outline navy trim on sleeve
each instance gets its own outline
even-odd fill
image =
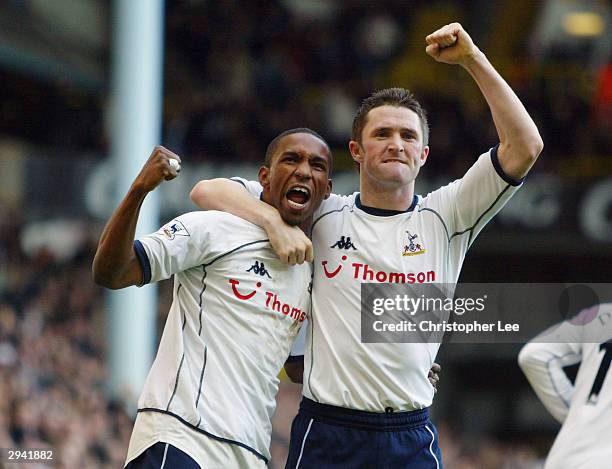
[[[150,261],[142,243],[138,240],[135,240],[133,244],[134,251],[142,269],[143,273],[142,285],[150,283],[151,279],[151,270]]]
[[[410,206],[407,210],[394,210],[384,209],[366,206],[362,205],[359,193],[356,198],[355,205],[362,210],[367,213],[371,215],[378,216],[392,216],[409,212],[413,210],[416,206],[418,202],[418,197],[415,193],[412,202]]]
[[[495,169],[498,174],[504,181],[513,186],[518,186],[524,182],[525,177],[518,180],[515,179],[505,173],[500,164],[498,157],[498,152],[499,144],[498,144],[490,150],[491,160]]]
[[[236,182],[242,185],[246,189],[247,187],[243,181],[239,179],[235,178],[229,178],[229,180]]]
[[[293,363],[297,362],[304,361],[304,355],[289,355],[285,363]]]

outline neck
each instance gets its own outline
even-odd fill
[[[405,211],[409,209],[412,204],[414,195],[414,182],[395,188],[374,187],[362,180],[360,186],[360,193],[361,203],[365,206],[389,210]]]
[[[300,229],[306,234],[306,236],[310,238],[311,232],[312,222],[313,220],[311,216],[310,218],[306,220],[299,225]]]

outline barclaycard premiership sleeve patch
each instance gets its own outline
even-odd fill
[[[163,233],[169,240],[173,240],[177,236],[182,236],[189,237],[190,235],[183,223],[177,220],[173,220],[162,228]]]

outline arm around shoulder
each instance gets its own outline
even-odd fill
[[[235,215],[261,227],[266,230],[273,225],[279,222],[280,216],[277,210],[270,205],[263,202],[248,192],[246,188],[240,182],[223,178],[218,178],[209,180],[201,180],[195,185],[190,194],[191,200],[200,208],[206,210],[217,210],[226,212]]]
[[[312,243],[300,228],[296,226],[290,226],[284,221],[276,208],[262,201],[253,195],[239,182],[228,179],[213,179],[211,180],[202,180],[195,185],[190,194],[191,200],[199,207],[203,209],[216,210],[227,212],[244,219],[264,229],[269,237],[272,247],[282,261],[293,265],[313,260],[312,251]]]

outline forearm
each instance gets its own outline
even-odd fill
[[[113,214],[103,230],[93,264],[93,276],[95,282],[105,287],[114,289],[139,284],[142,278],[142,272],[134,252],[133,246],[136,227],[141,206],[148,192],[138,185],[133,185],[126,196]]]
[[[233,214],[263,228],[267,233],[271,246],[282,261],[291,264],[300,264],[305,261],[313,262],[312,243],[298,226],[290,226],[285,222],[276,208],[251,195],[240,183],[226,179],[202,180],[196,184],[190,194],[192,201],[201,208],[219,210]]]
[[[502,167],[507,174],[515,179],[519,179],[525,176],[533,164],[543,148],[543,143],[539,133],[537,127],[518,97],[481,51],[476,49],[466,62],[462,64],[478,85],[490,108],[500,141],[499,156]]]
[[[191,199],[199,208],[207,210],[218,210],[233,214],[265,229],[266,231],[275,224],[283,223],[281,218],[277,209],[266,203],[252,196],[248,192],[240,183],[227,179],[218,178],[210,180],[202,180],[195,185],[190,194]]]

